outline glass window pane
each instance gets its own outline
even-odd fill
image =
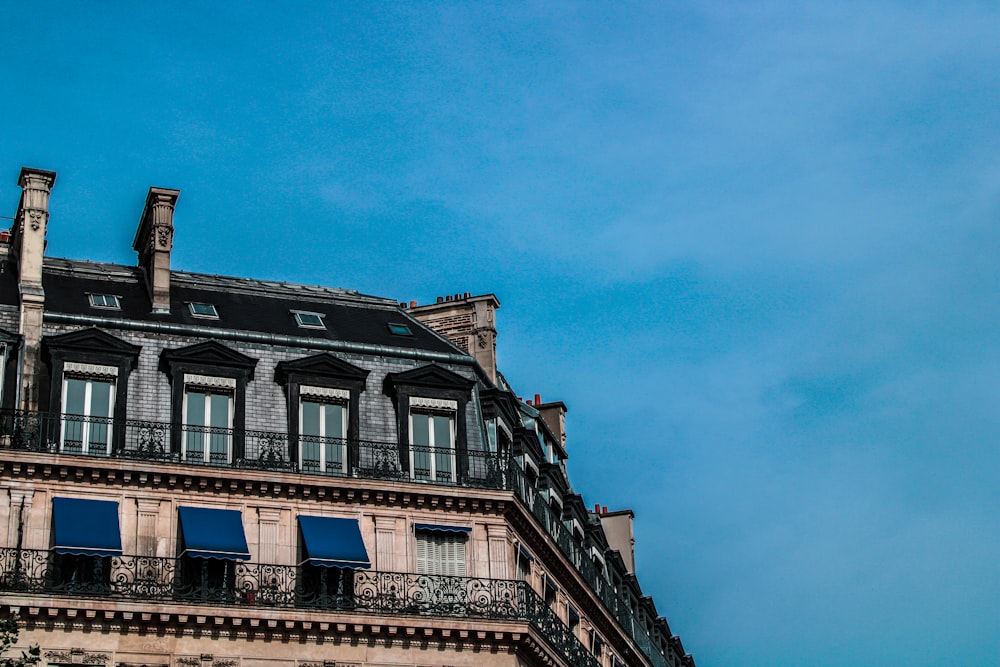
[[[85,403],[86,381],[74,378],[66,378],[66,399],[63,413],[81,415],[85,414]]]
[[[89,413],[90,417],[106,418],[110,417],[111,396],[114,385],[110,382],[98,381],[93,381],[91,384],[91,403]]]
[[[212,428],[230,429],[230,417],[229,413],[230,401],[230,396],[227,394],[210,394],[210,405],[211,411],[210,418]]]
[[[424,414],[414,413],[412,416],[412,429],[411,434],[412,444],[420,446],[430,446],[429,425],[430,416]]]
[[[429,416],[425,414],[413,413],[411,417],[412,467],[412,476],[416,479],[429,479],[431,474],[430,465],[430,423]]]
[[[206,426],[205,418],[206,394],[200,391],[194,390],[188,390],[186,397],[186,407],[185,424],[191,426]]]
[[[449,449],[452,447],[451,438],[451,418],[444,416],[433,416],[434,442],[435,448],[442,449]]]
[[[320,416],[321,404],[309,401],[302,401],[302,414],[301,433],[305,436],[321,436],[320,425]]]
[[[345,406],[337,404],[327,404],[324,406],[326,414],[325,435],[330,438],[343,438],[345,433],[344,428],[344,418]]]

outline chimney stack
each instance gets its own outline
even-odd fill
[[[144,271],[153,311],[165,313],[170,311],[170,253],[172,248],[173,226],[173,215],[179,190],[150,187],[133,245],[138,254],[139,265]]]
[[[540,402],[540,396],[535,394],[536,402],[534,407],[539,411],[541,417],[552,433],[558,439],[564,450],[566,450],[566,430],[565,421],[567,409],[566,405],[560,401],[544,403]]]
[[[499,302],[493,294],[476,296],[467,293],[435,297],[435,303],[421,306],[411,305],[410,314],[423,323],[444,336],[475,359],[494,383],[497,378],[496,343],[496,311],[500,306]]]
[[[49,217],[49,202],[51,190],[56,178],[56,172],[28,168],[21,169],[18,184],[23,189],[12,231],[12,255],[17,263],[20,300],[20,314],[19,333],[23,336],[24,344],[22,350],[22,384],[19,388],[20,396],[19,402],[21,409],[38,410],[38,405],[42,320],[44,309],[44,293],[42,285],[42,276],[45,239]]]

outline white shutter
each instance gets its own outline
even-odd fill
[[[466,564],[466,536],[462,534],[421,532],[416,535],[417,572],[422,574],[458,576],[465,576],[467,571]]]

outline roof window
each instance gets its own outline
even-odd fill
[[[97,308],[115,309],[117,310],[121,308],[120,297],[114,295],[90,293],[88,295],[91,306]]]
[[[388,323],[388,328],[391,333],[395,335],[406,336],[412,336],[413,334],[408,325],[399,323]]]
[[[305,311],[298,311],[291,311],[295,318],[296,322],[299,327],[307,328],[326,329],[323,319],[325,315],[320,313]]]
[[[219,319],[219,314],[214,304],[199,302],[189,302],[188,304],[191,315],[195,317],[210,319]]]

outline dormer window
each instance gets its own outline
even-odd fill
[[[120,296],[104,294],[91,293],[88,296],[91,307],[120,310],[121,309]]]
[[[388,327],[391,334],[402,336],[413,336],[412,332],[407,324],[397,323],[388,323]]]
[[[195,317],[209,319],[219,319],[219,314],[214,304],[199,302],[189,302],[188,304],[191,315]]]
[[[323,319],[326,316],[320,313],[305,311],[296,311],[291,311],[294,316],[298,326],[303,328],[326,329]]]

